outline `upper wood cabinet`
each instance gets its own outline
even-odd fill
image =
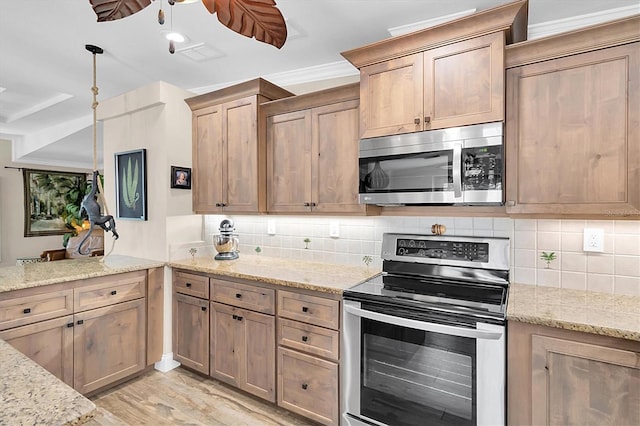
[[[507,53],[510,61],[523,63],[507,70],[506,177],[506,211],[511,215],[525,214],[541,216],[566,217],[623,218],[640,216],[640,99],[640,42],[628,43],[631,38],[639,39],[640,18],[635,17],[635,26],[619,25],[610,24],[515,46]],[[615,46],[602,49],[604,43],[611,42]],[[550,59],[554,53],[563,57]],[[546,60],[532,63],[527,61],[542,59]],[[594,37],[603,32],[603,37]]]
[[[361,83],[360,96],[360,136],[364,138],[390,135],[504,120],[504,45],[526,39],[527,1],[518,1],[478,13],[435,27],[396,37],[346,52],[341,54],[360,70]]]
[[[262,106],[266,124],[267,164],[267,212],[272,213],[306,213],[365,214],[369,208],[358,203],[358,149],[359,145],[358,126],[358,103],[359,92],[358,83],[306,95],[302,95],[268,103]]]
[[[258,138],[260,103],[293,95],[287,91],[260,78],[185,100],[193,112],[193,210],[200,214],[227,212],[253,213],[265,211],[266,202],[265,195],[264,142]]]
[[[497,32],[437,48],[361,68],[361,99],[360,132],[362,137],[373,137],[504,120],[504,32]]]

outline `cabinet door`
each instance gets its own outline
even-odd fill
[[[232,212],[258,212],[258,151],[257,128],[257,99],[253,96],[222,104],[223,126],[223,141],[222,158],[224,162],[222,169],[222,186],[224,210]]]
[[[640,353],[594,345],[533,335],[532,340],[532,424],[561,425],[640,425],[640,365],[638,361]]]
[[[140,371],[145,367],[146,324],[145,305],[145,298],[131,301],[75,314],[74,341],[74,388],[83,395]]]
[[[241,388],[250,393],[272,402],[276,402],[275,381],[275,317],[250,311],[239,311],[240,318],[239,322],[243,324],[244,332],[241,352],[242,354],[240,370],[243,381]]]
[[[267,208],[269,212],[310,212],[311,193],[311,110],[303,110],[272,116],[267,119]]]
[[[365,206],[358,203],[359,167],[358,166],[359,143],[358,128],[359,104],[357,100],[312,109],[312,151],[311,176],[312,200],[315,204],[311,210],[322,213],[361,213],[365,211]]]
[[[498,32],[433,49],[424,52],[424,113],[425,129],[436,129],[504,120],[504,32]]]
[[[640,42],[514,68],[507,71],[507,123],[506,127],[507,173],[506,199],[508,213],[513,214],[595,215],[613,218],[623,216],[640,216],[640,192],[637,185],[640,180],[640,70]]]
[[[0,332],[0,339],[4,340],[68,385],[73,387],[73,316],[67,316],[20,327]]]
[[[222,169],[223,163],[222,158],[222,111],[220,105],[204,108],[193,113],[193,178],[192,182],[193,198],[193,208],[196,213],[213,213],[221,211],[222,195]]]
[[[215,302],[211,302],[210,318],[211,322],[210,327],[210,375],[215,378],[235,386],[239,386],[238,368],[240,364],[240,352],[236,350],[237,345],[237,341],[242,341],[242,327],[237,318],[239,309]]]
[[[420,53],[361,68],[360,94],[360,133],[362,138],[374,137],[413,132],[423,130],[423,54]]]
[[[174,293],[174,302],[173,351],[176,360],[188,367],[209,375],[209,301],[181,294]]]

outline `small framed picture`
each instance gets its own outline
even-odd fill
[[[171,166],[171,188],[186,189],[191,189],[191,168],[182,167],[176,166]]]

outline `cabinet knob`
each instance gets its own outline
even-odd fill
[[[507,206],[511,206],[511,207],[516,205],[516,202],[513,200],[508,200],[506,203]]]
[[[302,336],[302,340],[303,342],[307,342],[308,340],[308,336],[304,335],[306,336]]]
[[[301,386],[303,390],[307,390],[308,386],[308,384],[307,383],[303,383]]]
[[[305,207],[309,207],[310,205],[310,203],[309,202],[305,202],[304,205]]]
[[[424,123],[426,124],[430,123],[430,118],[429,116],[425,116],[424,119]]]
[[[117,291],[116,290],[112,290],[110,294],[112,295],[116,295],[117,293]]]
[[[420,123],[420,118],[418,117],[417,116],[414,120],[414,124],[419,125]]]
[[[302,312],[303,312],[307,313],[309,309],[308,307],[304,306],[302,308]]]
[[[202,311],[206,311],[208,309],[206,307],[202,306],[201,309]]]
[[[232,318],[235,320],[237,320],[238,316],[234,314],[233,313]]]
[[[227,205],[224,203],[220,203],[221,208],[222,207],[226,207]]]
[[[191,287],[192,285],[193,284],[188,282],[184,285],[186,285],[186,287]]]
[[[66,328],[70,328],[74,327],[74,323],[72,322],[70,324],[69,322],[66,326],[68,327]]]
[[[23,308],[23,313],[26,314],[30,313],[31,312],[31,308],[25,308],[24,310]]]
[[[240,321],[242,321],[243,317],[241,316],[237,316],[237,320]]]
[[[242,294],[238,293],[236,293],[235,296],[237,298],[241,298],[242,296]]]
[[[223,204],[221,203],[216,203],[215,206],[218,207],[223,207]]]
[[[310,203],[312,207],[315,207],[317,204],[314,202],[312,202]]]
[[[81,325],[85,322],[82,320],[78,320],[77,323],[79,325]]]

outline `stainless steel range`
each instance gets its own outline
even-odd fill
[[[384,234],[382,244],[383,274],[344,292],[343,314],[344,328],[343,338],[342,425],[505,425],[505,322],[509,280],[509,239],[398,234]]]

